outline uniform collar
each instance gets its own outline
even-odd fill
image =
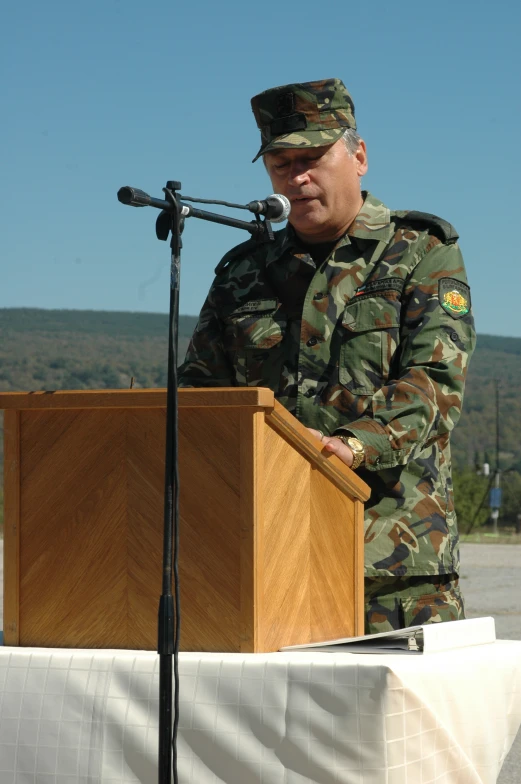
[[[391,223],[391,216],[389,208],[369,192],[363,191],[364,202],[356,218],[347,231],[348,236],[360,239],[382,241],[389,241],[392,237],[394,233],[394,227]]]
[[[287,224],[286,228],[275,233],[275,238],[274,242],[268,244],[266,254],[266,266],[277,260],[289,252],[297,253],[302,251],[297,237],[291,225]]]
[[[363,191],[364,202],[357,216],[343,237],[339,240],[337,247],[350,244],[350,237],[358,240],[379,241],[389,242],[394,233],[394,227],[391,221],[391,214],[388,207],[367,191]],[[268,245],[266,256],[267,265],[279,259],[288,252],[298,253],[302,251],[298,239],[292,227],[289,223],[284,230],[277,232],[275,241]]]

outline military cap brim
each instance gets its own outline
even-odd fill
[[[353,101],[342,81],[336,78],[303,83],[297,83],[271,88],[251,98],[252,110],[258,127],[261,132],[261,147],[253,161],[270,151],[292,148],[308,148],[319,147],[335,143],[349,127],[356,131],[356,124]]]
[[[262,146],[252,161],[253,162],[268,152],[282,149],[303,148],[316,148],[333,144],[340,139],[346,130],[346,126],[339,128],[332,128],[325,130],[308,130],[287,134],[273,139],[266,144]]]

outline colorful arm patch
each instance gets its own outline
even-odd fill
[[[450,277],[444,277],[439,280],[439,301],[442,308],[453,318],[457,320],[468,314],[471,308],[470,289],[468,285],[461,281]]]

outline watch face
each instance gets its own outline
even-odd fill
[[[364,448],[362,443],[361,442],[361,441],[354,437],[350,437],[347,441],[349,446],[353,451],[358,452],[364,452]]]

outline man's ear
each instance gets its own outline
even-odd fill
[[[367,173],[368,169],[368,161],[366,145],[364,141],[360,139],[360,143],[354,157],[355,157],[357,168],[357,172],[358,176],[362,177]]]

